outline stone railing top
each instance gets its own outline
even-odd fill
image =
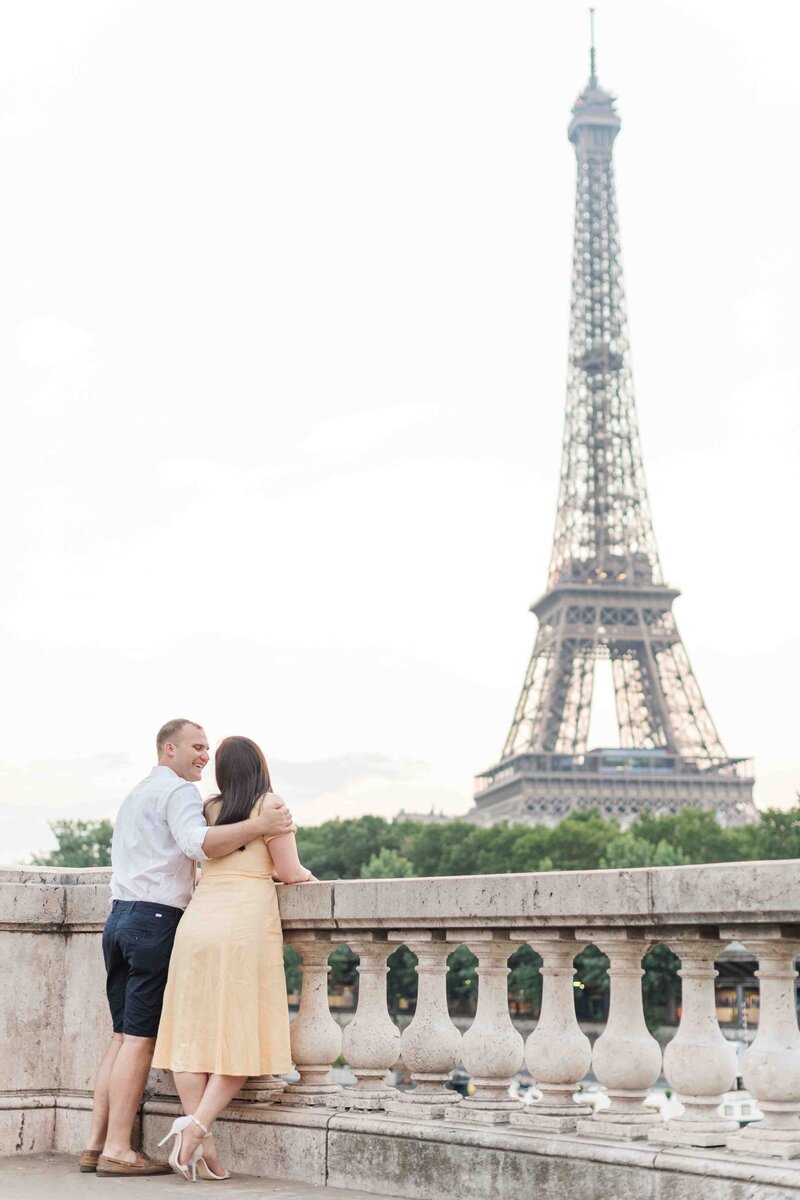
[[[696,866],[384,880],[341,880],[279,887],[281,913],[286,930],[380,930],[568,927],[587,928],[619,926],[653,929],[681,926],[713,926],[794,925],[793,935],[800,933],[800,863],[796,860],[708,864]],[[108,910],[108,869],[0,868],[0,929],[30,926],[87,929],[101,926]]]

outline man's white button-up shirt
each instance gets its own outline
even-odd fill
[[[158,764],[129,794],[123,802],[116,819],[112,842],[111,899],[153,902],[185,909],[192,895],[196,860],[208,859],[202,848],[208,827],[203,811],[203,802],[197,787],[179,776],[167,766]]]

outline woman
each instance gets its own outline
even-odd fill
[[[288,1073],[291,1069],[288,1010],[283,963],[282,933],[274,877],[287,884],[314,880],[298,859],[294,832],[254,842],[226,856],[201,863],[202,876],[176,934],[152,1065],[172,1070],[184,1113],[160,1144],[174,1137],[169,1163],[186,1180],[229,1178],[219,1162],[209,1128],[249,1076]],[[217,748],[215,770],[220,793],[206,803],[208,824],[233,824],[257,811],[272,789],[266,760],[260,748],[247,737],[228,737]]]

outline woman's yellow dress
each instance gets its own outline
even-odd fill
[[[202,863],[202,876],[176,932],[152,1065],[173,1070],[247,1076],[289,1073],[292,1068],[287,997],[283,963],[283,941],[276,890],[272,877],[274,866],[265,840],[257,839],[238,852]]]

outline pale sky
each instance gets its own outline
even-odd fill
[[[157,726],[178,714],[203,722],[213,743],[234,732],[260,741],[299,823],[404,809],[466,812],[474,774],[498,760],[536,633],[528,604],[544,590],[556,502],[565,381],[575,164],[565,128],[588,71],[586,3],[474,0],[225,0],[9,0],[0,8],[1,336],[3,399],[0,631],[0,861],[51,846],[48,820],[113,816],[126,791],[150,769]],[[683,590],[674,610],[699,681],[728,753],[756,757],[758,804],[789,806],[800,783],[796,693],[800,644],[793,616],[799,585],[796,544],[800,380],[796,163],[800,8],[784,3],[598,0],[598,77],[618,98],[617,177],[636,392],[655,532],[667,581]]]

